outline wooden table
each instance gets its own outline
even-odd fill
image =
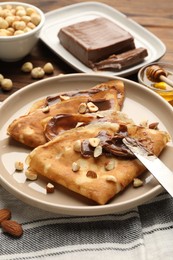
[[[101,2],[109,5],[115,8],[119,11],[123,13],[146,28],[154,34],[163,41],[167,48],[166,53],[161,59],[161,61],[173,63],[173,17],[172,19],[173,1],[171,0],[153,0],[155,1],[147,0],[143,1],[135,0],[114,0],[96,1]],[[38,42],[37,46],[33,50],[29,56],[22,60],[18,62],[12,63],[0,62],[0,74],[2,74],[7,78],[11,78],[14,84],[14,88],[10,92],[5,92],[0,89],[0,101],[4,100],[10,95],[14,92],[21,88],[22,88],[31,83],[34,82],[30,75],[23,74],[20,69],[22,64],[26,61],[30,61],[36,66],[43,66],[47,62],[52,62],[55,68],[54,76],[62,73],[66,74],[75,72],[73,69],[61,60],[50,50],[41,42]],[[75,3],[84,2],[88,2],[90,1],[68,0],[52,0],[54,1],[42,0],[37,1],[31,0],[25,0],[25,2],[35,5],[42,9],[45,13],[52,10]],[[136,81],[137,79],[136,75],[131,75],[129,78]]]

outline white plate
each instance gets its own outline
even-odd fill
[[[41,33],[40,38],[44,43],[62,59],[78,71],[92,73],[93,71],[82,63],[66,50],[60,43],[57,35],[60,29],[61,28],[68,25],[79,22],[93,19],[99,17],[104,17],[114,22],[119,25],[123,28],[128,31],[134,36],[136,47],[145,47],[148,51],[148,55],[143,62],[137,65],[127,69],[117,72],[104,72],[104,74],[120,76],[126,76],[134,73],[147,64],[157,60],[164,55],[166,49],[164,44],[155,36],[150,32],[132,20],[127,17],[123,14],[109,6],[102,3],[92,2],[84,3],[75,4],[52,11],[46,14],[46,20],[45,25]]]
[[[106,205],[95,205],[90,201],[77,194],[62,187],[57,188],[54,193],[46,195],[45,184],[44,180],[30,181],[26,181],[24,173],[16,173],[14,167],[15,161],[24,161],[30,150],[24,146],[12,140],[7,136],[6,131],[9,124],[17,117],[27,112],[32,103],[36,100],[48,95],[63,91],[68,91],[74,89],[84,89],[89,88],[99,83],[113,79],[109,76],[95,75],[84,73],[80,73],[64,76],[54,77],[33,83],[15,93],[2,103],[0,110],[0,157],[0,182],[8,191],[21,200],[36,207],[49,211],[59,213],[73,215],[97,215],[123,211],[141,204],[159,194],[163,190],[158,183],[149,173],[144,173],[143,178],[145,185],[138,189],[134,189],[131,185],[118,196],[117,196]],[[138,123],[147,119],[150,123],[158,121],[160,129],[168,131],[173,137],[172,119],[173,117],[173,110],[171,106],[158,95],[143,86],[123,78],[125,84],[126,94],[123,110]],[[171,142],[160,157],[173,171],[173,162],[172,157],[173,147]]]

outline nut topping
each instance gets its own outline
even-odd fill
[[[92,102],[88,102],[87,105],[88,108],[90,112],[97,112],[98,111],[98,107],[93,103]]]
[[[83,122],[78,122],[75,127],[77,128],[81,126],[84,126],[86,124]]]
[[[108,175],[106,178],[106,181],[111,182],[112,182],[116,183],[117,181],[116,177],[112,175]]]
[[[92,172],[91,170],[87,172],[86,176],[92,178],[97,178],[97,174],[93,171]]]
[[[99,144],[100,143],[100,139],[96,137],[97,138],[89,138],[89,144],[93,147],[97,147]]]
[[[80,166],[77,162],[73,162],[72,165],[72,170],[73,172],[77,172],[80,168]]]
[[[60,97],[61,101],[65,101],[70,99],[70,97],[65,95],[60,95]]]
[[[79,106],[78,112],[81,114],[82,114],[86,113],[87,107],[86,103],[81,103]]]
[[[158,122],[154,122],[154,123],[149,124],[148,128],[149,126],[149,129],[158,129],[158,125],[159,123]]]
[[[24,168],[24,166],[22,162],[18,161],[16,161],[15,164],[15,169],[18,171],[22,171]]]
[[[143,185],[143,181],[138,178],[134,178],[133,183],[133,187],[136,188],[141,187]]]
[[[74,151],[79,152],[81,151],[81,141],[80,140],[76,140],[73,146]]]
[[[113,160],[108,161],[105,165],[105,169],[108,171],[110,171],[114,169],[115,167],[115,160],[111,159]]]
[[[94,150],[94,158],[95,158],[99,157],[102,153],[102,146],[98,145]]]
[[[28,168],[25,173],[25,175],[28,180],[32,180],[33,181],[37,179],[37,177],[38,177],[36,172],[35,172],[30,168]]]
[[[47,193],[53,193],[54,191],[54,185],[51,183],[47,183],[46,188]]]
[[[50,110],[49,106],[45,106],[47,107],[43,107],[42,110],[43,113],[48,113]]]

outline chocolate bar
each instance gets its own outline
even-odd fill
[[[144,48],[140,47],[117,55],[114,54],[108,57],[108,58],[97,63],[93,63],[92,66],[93,70],[97,71],[99,70],[103,70],[116,71],[124,69],[130,67],[139,63],[142,62],[142,61],[148,54],[147,50]]]
[[[109,57],[112,54],[119,54],[124,52],[135,48],[134,39],[131,34],[123,29],[119,26],[113,22],[107,19],[102,17],[103,18],[97,18],[92,20],[81,22],[61,28],[58,34],[59,39],[61,44],[65,48],[78,59],[87,66],[92,67],[92,64],[99,61]]]

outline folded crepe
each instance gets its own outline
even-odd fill
[[[47,143],[36,148],[30,153],[27,159],[28,167],[39,175],[44,176],[51,181],[59,184],[100,204],[105,204],[118,193],[125,189],[133,180],[136,177],[142,174],[146,169],[122,142],[122,138],[126,136],[134,138],[153,153],[158,156],[164,148],[169,140],[169,136],[166,132],[135,125],[133,124],[122,124],[106,122],[97,123],[65,131]]]
[[[44,99],[38,101],[34,103],[27,114],[20,117],[14,120],[8,127],[7,132],[12,138],[30,147],[36,147],[43,144],[47,142],[47,139],[44,132],[47,124],[51,118],[59,114],[89,114],[89,116],[93,113],[97,112],[110,111],[120,111],[123,104],[124,98],[124,85],[122,81],[118,80],[113,80],[103,83],[99,84],[90,89],[78,91],[73,91],[61,93],[55,96],[50,96]],[[86,110],[81,110],[84,108]]]

